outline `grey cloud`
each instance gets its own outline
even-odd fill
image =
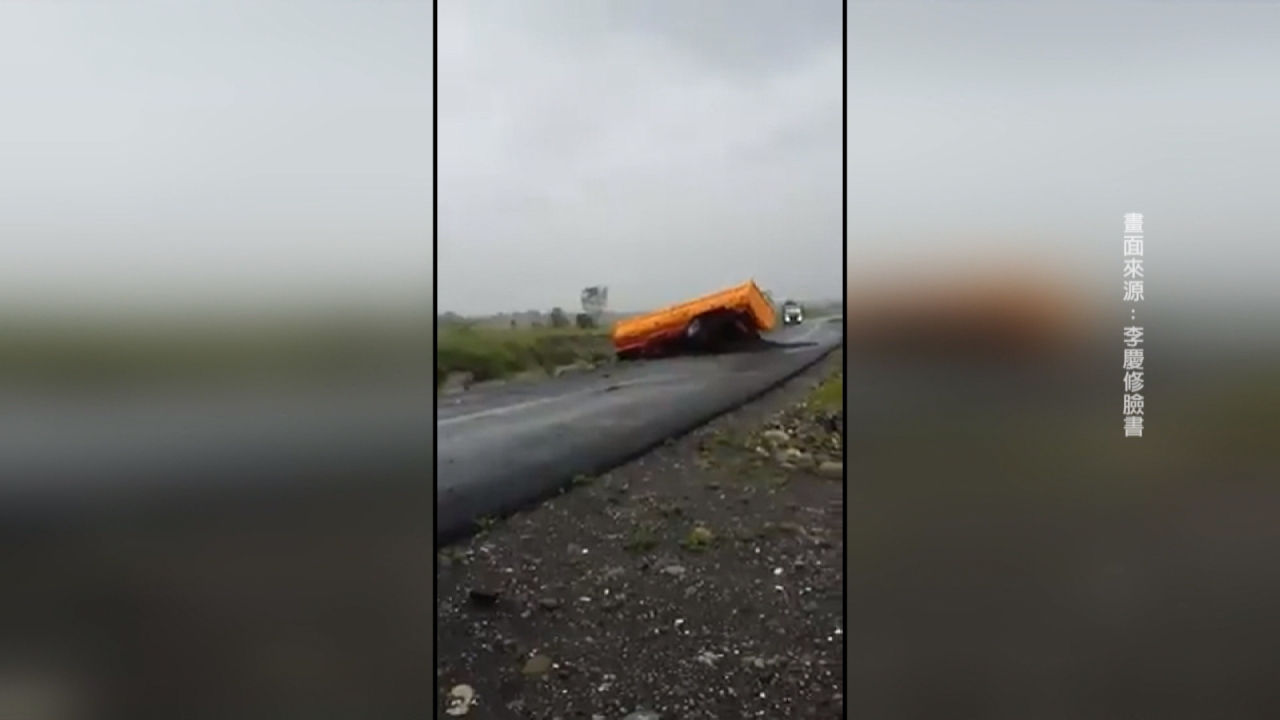
[[[774,3],[485,3],[443,2],[440,7],[439,175],[439,287],[442,309],[483,312],[574,304],[582,285],[610,284],[612,303],[621,308],[642,308],[754,277],[780,294],[831,296],[840,292],[841,214],[841,69],[840,2],[810,3],[783,22]],[[719,12],[733,15],[729,24],[713,22]]]
[[[86,306],[147,303],[214,305],[279,299],[428,297],[431,281],[431,15],[428,3],[249,3],[229,1],[211,4],[8,3],[0,7],[0,92],[7,98],[0,128],[0,293],[9,307],[33,304]]]
[[[905,279],[973,255],[1016,258],[1060,270],[1105,304],[1118,304],[1122,214],[1136,211],[1146,214],[1148,286],[1157,302],[1199,307],[1275,301],[1276,239],[1280,218],[1273,208],[1280,143],[1273,129],[1280,116],[1280,99],[1268,89],[1280,71],[1280,47],[1272,41],[1280,27],[1280,8],[1272,4],[1138,3],[1109,4],[1064,2],[1011,5],[979,3],[853,3],[849,9],[849,270],[854,281],[892,273]]]

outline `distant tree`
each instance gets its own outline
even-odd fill
[[[454,312],[447,312],[437,317],[437,323],[440,327],[444,327],[456,329],[468,329],[473,323],[466,318]]]
[[[595,319],[590,315],[586,313],[578,313],[575,318],[577,327],[580,329],[593,329],[596,325]]]
[[[571,324],[563,309],[559,307],[552,308],[550,315],[550,319],[551,327],[556,328],[562,328],[567,327]]]

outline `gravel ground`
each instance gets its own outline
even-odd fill
[[[440,551],[437,560],[437,700],[442,712],[472,718],[569,718],[644,720],[698,718],[839,718],[844,714],[844,501],[841,386],[842,355],[838,352],[771,394],[602,477],[579,478],[567,492],[535,509],[485,526],[474,538]]]

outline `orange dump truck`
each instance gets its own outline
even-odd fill
[[[652,312],[618,321],[612,331],[612,340],[619,357],[624,359],[645,356],[656,356],[685,352],[714,352],[727,349],[734,344],[758,338],[759,334],[772,329],[776,321],[774,308],[753,280],[742,284]]]

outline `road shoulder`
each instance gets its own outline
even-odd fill
[[[833,396],[829,378],[843,369],[839,351],[766,396],[599,478],[582,478],[557,499],[488,527],[475,537],[441,551],[437,560],[437,683],[439,708],[448,708],[452,690],[470,718],[613,718],[841,717],[843,713],[843,468],[832,463],[842,458],[843,406],[817,406]]]

